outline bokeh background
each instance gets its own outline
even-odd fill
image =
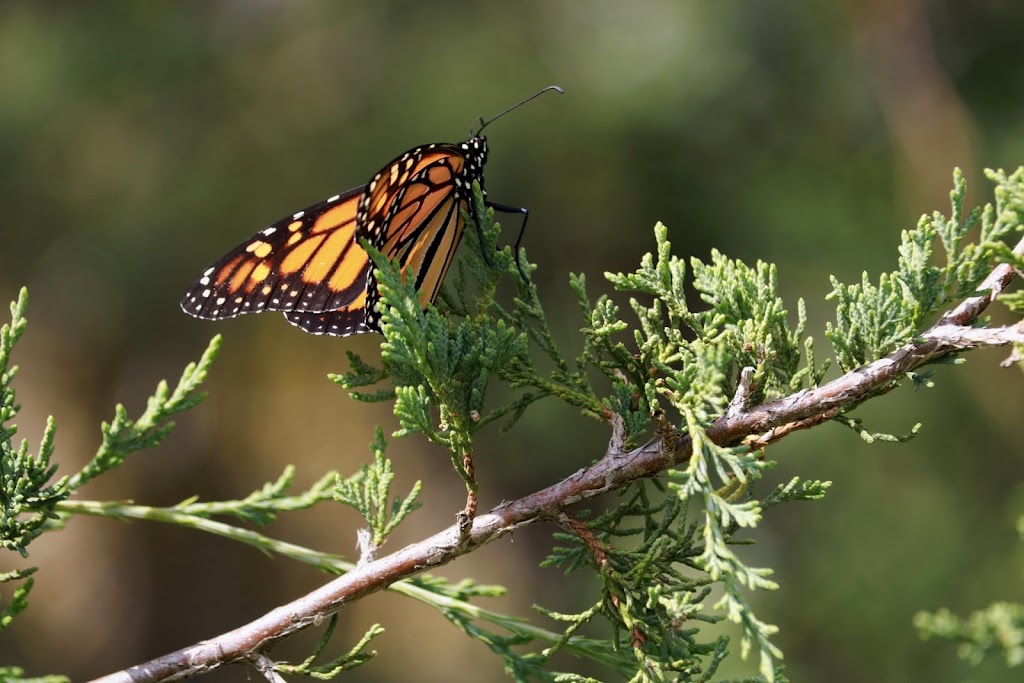
[[[593,295],[609,291],[600,272],[632,269],[653,243],[652,225],[666,222],[676,253],[706,256],[713,246],[737,258],[774,261],[791,311],[804,296],[822,352],[830,272],[847,282],[894,267],[899,234],[924,212],[947,209],[952,167],[964,168],[975,204],[990,196],[980,169],[1024,164],[1024,4],[1000,0],[848,0],[832,3],[690,1],[459,3],[232,1],[202,3],[3,3],[0,14],[0,300],[11,301],[22,284],[30,287],[30,330],[17,352],[21,435],[37,440],[47,413],[57,417],[60,471],[71,473],[91,456],[117,401],[137,416],[159,378],[175,378],[217,331],[226,337],[202,407],[184,416],[168,442],[82,490],[81,496],[167,506],[195,494],[207,500],[241,497],[294,462],[303,487],[332,467],[350,473],[368,458],[374,424],[395,427],[386,407],[355,403],[324,376],[346,368],[346,348],[376,359],[379,338],[325,339],[304,335],[274,314],[215,323],[192,320],[178,310],[178,296],[207,263],[272,220],[368,179],[387,160],[418,143],[462,140],[470,124],[553,82],[565,87],[491,126],[488,186],[494,200],[532,209],[526,244],[561,343],[573,349],[580,325],[566,276],[587,271]],[[860,410],[871,428],[903,433],[920,420],[924,432],[908,446],[868,445],[838,425],[798,434],[773,447],[770,483],[798,474],[836,482],[825,502],[779,510],[767,518],[746,558],[775,568],[782,591],[753,597],[762,618],[779,625],[789,676],[798,681],[1002,681],[1011,678],[998,661],[973,670],[958,661],[951,646],[920,641],[910,624],[914,611],[946,605],[962,613],[1002,598],[1021,600],[1024,559],[1012,523],[1024,509],[1021,427],[1024,382],[993,353],[971,353],[966,366],[937,368],[935,390],[901,390]],[[32,546],[29,562],[41,566],[30,608],[0,640],[0,660],[80,680],[116,670],[237,626],[325,581],[317,572],[225,541],[158,525],[77,519]],[[428,608],[390,595],[376,595],[345,611],[337,643],[346,649],[374,621],[386,626],[376,661],[350,675],[351,680],[504,681],[499,662]],[[604,429],[551,402],[535,407],[509,436],[485,435],[478,456],[484,508],[554,481],[601,455]],[[443,569],[444,576],[507,584],[511,595],[488,606],[526,616],[533,602],[568,611],[591,604],[593,583],[536,566],[551,544],[549,527],[521,531]],[[391,445],[402,489],[423,478],[425,506],[390,543],[395,547],[449,525],[464,496],[444,453],[412,437]],[[268,530],[275,537],[355,557],[355,514],[330,506],[285,517]],[[234,668],[210,679],[243,682],[255,674]],[[3,569],[26,563],[9,555]]]

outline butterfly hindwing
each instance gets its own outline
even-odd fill
[[[371,327],[367,319],[366,300],[364,295],[350,305],[340,309],[321,313],[292,311],[284,313],[287,320],[310,334],[319,335],[345,336],[373,331],[380,332],[379,328]]]

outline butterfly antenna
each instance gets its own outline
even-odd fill
[[[486,126],[508,113],[549,91],[554,90],[560,93],[564,94],[564,90],[559,86],[555,85],[551,85],[541,90],[527,98],[501,112],[489,119],[485,120],[481,117],[479,118],[480,126],[473,135],[476,136],[480,134]]]

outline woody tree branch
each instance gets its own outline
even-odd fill
[[[1021,341],[1021,324],[1008,328],[973,328],[969,327],[1012,282],[1016,274],[1014,267],[1004,263],[995,267],[978,288],[980,294],[966,299],[942,316],[939,322],[920,335],[920,340],[904,346],[885,357],[848,373],[818,388],[800,392],[750,409],[738,416],[723,415],[707,432],[719,444],[735,443],[747,436],[854,405],[864,398],[882,390],[895,388],[895,383],[907,373],[943,356],[965,350],[989,346],[1004,346]],[[1013,254],[1024,255],[1024,239],[1013,248]]]
[[[349,604],[411,576],[442,565],[525,526],[546,521],[557,521],[564,508],[688,461],[693,444],[688,434],[669,440],[659,437],[637,448],[625,451],[620,427],[613,425],[616,432],[603,459],[555,484],[520,499],[505,503],[477,516],[467,534],[461,533],[457,524],[398,551],[366,563],[310,593],[236,629],[97,680],[106,683],[139,683],[174,680],[200,674],[232,663],[264,661],[265,652],[277,642],[324,619]],[[873,362],[850,371],[829,383],[741,410],[734,405],[706,428],[706,436],[721,446],[740,444],[745,439],[759,449],[795,431],[820,424],[867,398],[893,390],[908,373],[942,357],[976,348],[1024,342],[1022,325],[999,328],[970,327],[1015,277],[1015,269],[1006,262],[995,267],[978,287],[978,293],[946,312],[937,323],[916,337],[914,341]],[[1012,251],[1018,257],[1024,256],[1024,239]]]

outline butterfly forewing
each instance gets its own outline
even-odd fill
[[[365,292],[369,263],[367,255],[354,241],[357,205],[364,188],[355,188],[278,221],[231,250],[196,279],[181,301],[182,308],[191,315],[207,319],[219,319],[262,310],[323,312],[347,305]]]
[[[421,293],[421,303],[424,307],[435,299],[438,293],[441,281],[452,259],[463,232],[464,224],[461,212],[466,202],[453,195],[433,209],[426,221],[419,227],[414,240],[404,243],[395,257],[401,265],[403,274],[416,273],[415,287]]]
[[[367,238],[372,244],[377,244],[386,233],[390,232],[389,226],[401,207],[403,194],[408,190],[412,181],[421,176],[426,168],[452,158],[458,158],[460,165],[463,160],[465,151],[460,146],[444,143],[439,143],[417,147],[405,153],[388,164],[372,178],[359,204],[358,236]],[[446,192],[448,188],[441,187],[441,191]]]
[[[373,212],[365,221],[357,220],[358,230],[363,231],[370,243],[390,260],[399,264],[403,274],[416,273],[415,287],[421,291],[420,300],[424,307],[436,298],[442,281],[461,238],[464,225],[462,214],[470,199],[472,181],[482,182],[482,170],[486,157],[486,146],[483,138],[474,138],[459,145],[441,144],[418,148],[398,159],[383,170],[371,181],[361,207]],[[378,315],[375,309],[379,296],[375,279],[371,271],[367,289],[367,308],[368,324],[375,330],[378,326]],[[375,199],[382,183],[398,191],[389,205]],[[383,220],[373,217],[385,213]]]

